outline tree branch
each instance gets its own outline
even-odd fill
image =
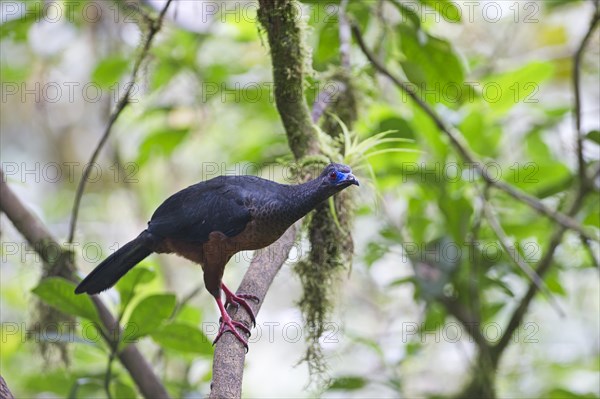
[[[305,51],[300,24],[300,16],[296,14],[300,7],[294,0],[259,0],[258,18],[262,26],[266,30],[272,62],[276,105],[287,135],[290,148],[297,161],[307,155],[319,155],[318,131],[312,121],[310,111],[304,96],[305,60],[304,55]]]
[[[259,311],[270,286],[274,278],[287,259],[290,250],[294,244],[298,227],[294,224],[286,233],[270,246],[257,251],[251,262],[250,266],[236,293],[251,293],[259,298],[259,303],[249,302],[251,307],[256,315]],[[209,398],[241,398],[243,371],[246,352],[244,346],[231,334],[224,334],[216,344],[213,365],[213,378]],[[251,325],[250,315],[241,307],[232,311],[230,306],[228,311],[235,321],[240,321],[249,326]]]
[[[588,30],[576,52],[574,58],[574,103],[577,134],[577,147],[579,167],[579,173],[580,183],[575,197],[567,213],[570,216],[574,216],[579,210],[583,204],[585,196],[590,191],[590,186],[587,181],[582,151],[581,112],[580,85],[580,75],[579,68],[584,49],[600,19],[600,11],[596,1],[595,8],[595,12],[590,23]],[[510,342],[512,336],[521,323],[538,289],[537,285],[532,283],[529,287],[525,295],[513,313],[505,330],[501,338],[493,349],[493,355],[494,363],[497,364],[502,354]],[[536,273],[541,277],[550,269],[556,249],[561,242],[568,226],[560,225],[551,237],[549,247],[544,257],[540,260],[536,269]],[[579,234],[585,244],[589,237]],[[594,180],[600,169],[600,167],[593,175]]]
[[[446,296],[439,297],[439,302],[447,309],[448,313],[460,322],[465,328],[467,332],[473,339],[481,351],[489,352],[490,348],[489,342],[487,340],[480,330],[481,324],[479,317],[471,312],[457,300]]]
[[[596,9],[591,21],[588,29],[574,55],[573,68],[573,79],[575,126],[576,130],[576,142],[578,165],[578,170],[581,184],[588,184],[586,173],[585,162],[583,154],[583,133],[581,123],[582,118],[581,101],[581,81],[581,63],[585,50],[587,44],[592,36],[593,32],[598,25],[600,18],[600,10],[596,3]]]
[[[14,397],[11,392],[2,376],[0,374],[0,398],[5,399],[14,399]]]
[[[310,111],[304,96],[304,86],[305,66],[302,34],[297,13],[298,4],[291,0],[259,0],[258,18],[267,34],[272,60],[275,99],[277,108],[285,129],[289,146],[295,158],[299,160],[306,156],[319,154],[318,131],[312,121]],[[257,304],[251,304],[252,310],[257,313],[275,276],[285,261],[296,238],[297,226],[292,226],[280,239],[267,248],[257,251],[237,292],[257,295],[261,301]],[[242,344],[230,334],[224,334],[216,345],[213,363],[213,377],[210,398],[240,398],[241,394],[245,350]],[[245,310],[240,307],[233,312],[228,309],[233,319],[250,325],[250,317]]]
[[[45,262],[51,262],[49,255],[55,253],[56,248],[62,248],[44,224],[27,209],[6,183],[2,170],[0,170],[0,211],[4,212],[16,228]],[[135,345],[131,344],[118,353],[118,357],[131,376],[142,394],[146,398],[169,398],[168,393],[148,363],[141,354]],[[91,296],[92,300],[96,307],[103,325],[107,331],[114,331],[118,324],[104,303],[96,296]],[[64,250],[62,256],[57,257],[59,262],[65,262],[65,268],[68,270],[72,269],[72,255]],[[111,348],[113,343],[109,336],[103,336]],[[73,275],[70,280],[75,280]]]
[[[565,227],[573,230],[590,240],[596,241],[600,241],[599,237],[594,237],[589,233],[576,221],[571,217],[552,209],[536,198],[504,182],[496,180],[488,175],[482,162],[475,157],[457,129],[449,125],[442,119],[437,114],[427,103],[422,100],[411,86],[390,72],[374,55],[368,48],[365,43],[360,30],[356,24],[352,24],[352,30],[359,46],[365,55],[377,71],[387,77],[401,90],[414,100],[417,104],[432,120],[440,131],[444,133],[449,139],[452,145],[459,154],[463,160],[471,164],[488,184],[506,193],[515,199],[527,205],[539,213],[546,216]]]
[[[151,20],[149,27],[149,31],[143,44],[140,53],[136,59],[129,80],[125,87],[125,91],[118,101],[110,115],[103,134],[87,164],[89,166],[84,169],[82,177],[78,185],[72,210],[71,215],[68,239],[68,243],[73,243],[81,200],[91,171],[90,166],[94,164],[101,150],[107,141],[110,134],[115,123],[129,102],[129,97],[136,81],[139,70],[143,61],[147,56],[153,40],[157,32],[161,29],[163,20],[169,6],[173,0],[167,0],[167,2],[162,10],[156,20]]]
[[[564,312],[560,307],[555,298],[539,275],[534,271],[530,265],[523,261],[523,257],[517,245],[513,243],[514,255],[511,251],[511,243],[503,228],[490,203],[481,195],[484,213],[492,230],[498,239],[501,246],[514,264],[528,277],[533,285],[544,294],[561,318],[565,316]]]
[[[506,327],[502,336],[498,342],[493,348],[494,362],[496,365],[504,350],[510,342],[513,334],[521,323],[538,289],[537,284],[531,283],[525,295],[513,313]],[[550,240],[548,250],[539,262],[535,272],[541,278],[546,274],[551,267],[555,251],[562,240],[562,238],[567,229],[564,225],[559,225]],[[568,214],[575,214],[580,208],[583,203],[583,199],[585,195],[585,189],[578,193],[569,210]]]

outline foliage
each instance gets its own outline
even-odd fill
[[[569,231],[555,249],[550,244],[558,225],[502,191],[486,185],[421,107],[376,72],[352,42],[350,69],[340,64],[338,2],[302,1],[301,8],[311,63],[303,73],[309,104],[329,82],[341,82],[351,88],[348,95],[337,97],[318,123],[332,157],[354,165],[362,185],[356,198],[342,196],[322,207],[307,220],[311,256],[293,265],[305,287],[301,293],[295,281],[276,280],[259,318],[286,323],[292,316],[277,304],[297,302],[316,318],[307,322],[322,327],[333,320],[340,329],[337,343],[327,343],[325,329],[310,332],[322,345],[308,348],[328,362],[332,379],[323,396],[445,396],[481,392],[473,381],[485,381],[497,397],[593,397],[600,394],[586,378],[597,373],[598,278],[593,256],[599,247]],[[498,182],[508,183],[566,214],[582,184],[572,126],[572,54],[581,35],[570,28],[589,20],[591,5],[581,2],[516,3],[494,24],[482,17],[472,20],[462,4],[446,1],[388,2],[349,1],[347,16],[359,26],[374,53],[448,123],[455,126],[469,148]],[[102,257],[88,254],[89,247],[107,249],[135,237],[159,202],[180,188],[222,173],[256,174],[289,183],[279,161],[291,159],[273,97],[270,57],[253,8],[248,8],[242,18],[224,12],[193,32],[183,23],[167,23],[152,48],[141,78],[98,163],[103,174],[89,184],[82,206],[79,233],[86,241],[73,249],[78,270],[88,272]],[[14,173],[8,183],[32,193],[27,202],[57,233],[63,235],[78,178],[97,140],[137,53],[135,44],[150,8],[137,12],[111,2],[97,2],[104,12],[101,24],[82,17],[83,2],[73,11],[77,17],[54,25],[42,20],[44,1],[26,2],[29,12],[0,24],[2,50],[0,80],[3,86],[3,167],[49,160],[63,166],[61,179],[49,179],[40,165],[40,180]],[[71,398],[107,396],[105,381],[113,349],[98,337],[98,315],[89,297],[73,295],[73,283],[57,276],[37,281],[43,268],[34,256],[11,251],[18,236],[3,224],[1,300],[2,310],[2,373],[18,398],[47,394]],[[105,296],[123,325],[118,348],[137,342],[174,397],[204,395],[209,389],[212,349],[207,322],[216,322],[217,314],[208,295],[185,295],[202,285],[201,271],[176,258],[153,256],[130,272]],[[261,337],[251,345],[247,369],[255,376],[269,374],[269,383],[247,379],[247,396],[280,396],[296,388],[295,396],[306,395],[303,379],[294,388],[285,376],[306,350],[284,342],[266,343],[264,324]],[[496,356],[494,327],[502,333],[532,282],[514,263],[515,256],[534,268],[551,249],[554,253],[543,283],[569,316],[561,320],[546,298],[537,295],[520,327],[515,330],[507,350]],[[584,59],[584,168],[591,176],[599,165],[600,128],[590,113],[597,108],[598,61],[592,54]],[[54,102],[47,93],[40,100],[8,94],[15,87],[60,82],[56,76],[83,76],[80,83],[92,82],[105,94],[96,102],[86,97]],[[44,323],[30,334],[15,334],[14,326],[31,322],[31,295],[76,321],[72,336],[61,324],[52,330]],[[597,175],[572,218],[596,234],[600,228]],[[35,351],[38,342],[65,342],[71,354],[71,365],[44,364]],[[114,398],[139,396],[128,372],[115,360],[108,388]],[[506,252],[484,209],[487,203],[513,247]],[[224,279],[235,282],[245,260],[233,260]],[[63,35],[54,43],[44,28]],[[474,323],[474,331],[461,324],[463,316]],[[353,262],[349,277],[339,271]],[[542,23],[524,23],[528,16]],[[451,336],[457,325],[461,338]]]

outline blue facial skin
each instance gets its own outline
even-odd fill
[[[345,173],[337,171],[335,171],[336,176],[334,178],[330,178],[335,185],[340,184],[346,181],[352,181],[352,184],[359,185],[358,182],[355,177],[351,172],[349,173]]]

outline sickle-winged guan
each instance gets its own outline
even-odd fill
[[[245,299],[258,299],[252,295],[236,295],[221,282],[225,266],[231,257],[239,251],[260,249],[273,243],[294,223],[329,197],[349,186],[359,184],[348,166],[332,163],[315,179],[301,185],[285,185],[253,176],[221,176],[193,185],[174,194],[161,204],[153,214],[147,228],[136,238],[111,255],[96,267],[76,288],[75,293],[96,294],[111,287],[134,266],[152,253],[175,253],[201,265],[203,269],[205,286],[215,298],[221,314],[221,324],[215,343],[226,330],[231,332],[247,347],[246,339],[239,334],[235,326],[249,334],[248,328],[243,324],[232,320],[224,308],[230,303],[236,306],[242,305],[254,319],[253,313]],[[221,289],[225,292],[226,301],[224,306],[221,299]]]

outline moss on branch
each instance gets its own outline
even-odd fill
[[[272,60],[274,83],[274,90],[276,105],[284,126],[288,139],[289,146],[297,161],[307,155],[315,155],[319,153],[318,132],[312,121],[309,108],[304,98],[304,80],[306,72],[305,51],[303,44],[300,9],[298,3],[290,0],[259,0],[258,18],[267,34]]]

